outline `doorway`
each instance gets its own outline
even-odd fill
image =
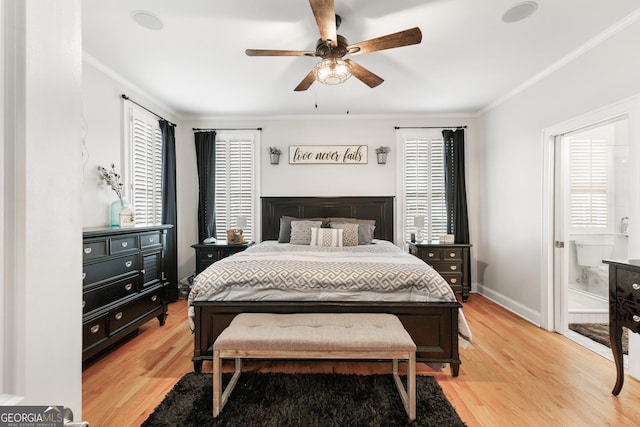
[[[556,249],[554,255],[554,304],[556,308],[555,329],[565,336],[611,359],[611,352],[608,346],[608,266],[601,261],[608,259],[628,260],[629,220],[630,216],[629,125],[629,119],[623,116],[585,126],[555,136],[554,141],[554,190],[555,195],[554,236]]]

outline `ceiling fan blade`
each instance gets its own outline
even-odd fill
[[[406,30],[357,43],[356,43],[347,47],[348,53],[353,55],[378,51],[421,43],[422,37],[421,30],[417,27]]]
[[[247,56],[310,56],[315,57],[317,52],[305,51],[283,50],[274,50],[252,49],[246,49],[245,52]]]
[[[320,34],[322,41],[331,40],[331,45],[335,47],[337,44],[337,30],[334,0],[309,0]]]
[[[304,78],[294,90],[295,91],[304,91],[308,89],[315,80],[315,76],[313,70],[311,70],[308,75]]]
[[[349,63],[352,69],[352,75],[357,78],[371,88],[373,88],[381,84],[385,80],[375,74],[357,63],[349,59],[344,60]]]

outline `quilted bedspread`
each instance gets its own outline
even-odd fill
[[[404,301],[447,302],[456,301],[454,293],[446,281],[432,268],[420,259],[409,254],[388,241],[375,240],[374,244],[346,247],[330,247],[298,245],[268,241],[250,247],[244,251],[218,261],[195,277],[192,289],[189,295],[189,307],[194,300],[221,301],[228,300],[261,301],[339,301],[343,300],[358,301]],[[470,337],[464,318],[460,312],[461,326],[460,334],[466,337]],[[193,313],[190,306],[190,321]]]

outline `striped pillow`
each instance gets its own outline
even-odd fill
[[[343,246],[343,229],[318,228],[311,228],[311,239],[310,246],[320,246],[339,247]]]

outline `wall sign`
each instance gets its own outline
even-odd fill
[[[337,146],[327,145],[296,145],[294,146],[289,146],[289,164],[368,164],[368,145],[341,145]]]

